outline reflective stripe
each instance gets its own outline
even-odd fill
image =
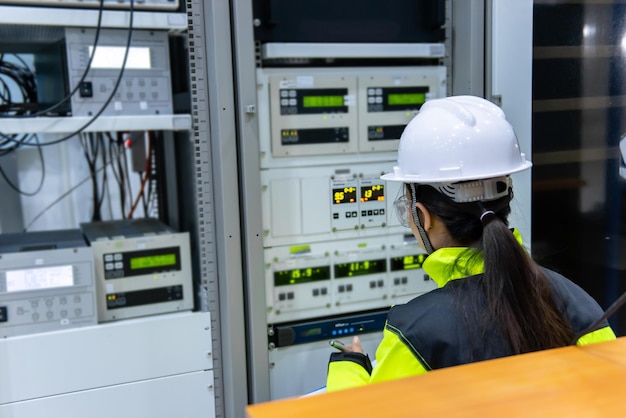
[[[390,342],[393,341],[396,345],[398,340],[399,341],[408,348],[412,355],[419,359],[421,364],[425,370],[433,370],[428,363],[422,356],[420,352],[414,347],[410,340],[405,337],[400,329],[391,325],[387,322],[384,332],[384,336],[388,333],[394,334],[396,338],[389,336],[385,339],[384,337],[382,344],[388,341]],[[391,346],[391,342],[387,344]],[[377,354],[378,356],[378,349]]]
[[[586,334],[577,340],[577,345],[584,345],[596,343],[616,339],[616,337],[612,329],[608,326]]]

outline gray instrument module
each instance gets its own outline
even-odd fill
[[[80,230],[67,230],[6,234],[0,234],[0,337],[4,338],[13,336],[58,330],[66,328],[97,324],[97,318],[92,249],[87,246]]]
[[[166,225],[155,219],[146,219],[126,220],[86,223],[81,224],[81,228],[93,251],[98,295],[98,318],[99,322],[130,318],[183,310],[191,310],[193,306],[192,278],[189,233],[177,233]]]

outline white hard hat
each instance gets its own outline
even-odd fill
[[[425,184],[452,183],[461,181],[485,179],[504,176],[530,168],[532,164],[520,150],[519,143],[511,125],[506,119],[503,111],[496,105],[482,98],[473,96],[453,96],[440,99],[433,99],[426,102],[416,116],[408,123],[401,136],[398,151],[398,165],[394,167],[393,172],[381,176],[385,180]]]

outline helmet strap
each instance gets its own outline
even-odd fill
[[[414,182],[409,184],[411,195],[411,211],[413,219],[423,243],[427,254],[431,254],[435,251],[417,213],[417,209],[416,205],[417,201],[417,194]]]

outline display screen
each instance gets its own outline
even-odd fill
[[[384,186],[379,184],[375,185],[361,186],[360,190],[361,194],[360,199],[361,202],[378,201],[385,201],[384,190]]]
[[[322,334],[322,328],[320,327],[317,327],[313,328],[306,328],[302,331],[299,333],[300,337],[310,337],[317,336]]]
[[[359,276],[387,272],[387,266],[386,259],[377,259],[375,260],[370,260],[336,264],[334,267],[335,278],[343,278]]]
[[[415,255],[411,255],[396,257],[391,258],[390,271],[408,270],[413,269],[418,269],[422,268],[423,263],[428,256],[425,254],[419,254]]]
[[[274,285],[277,286],[292,285],[323,280],[330,280],[330,266],[321,266],[319,267],[313,267],[278,271],[274,272]]]
[[[340,107],[344,106],[344,97],[339,95],[319,96],[302,96],[302,104],[304,108],[321,108],[336,107]]]
[[[367,91],[367,98],[368,102],[367,107],[367,112],[383,112],[390,111],[394,112],[403,111],[412,111],[419,110],[426,101],[429,93],[429,86],[404,86],[402,87],[370,87]]]
[[[376,126],[368,126],[368,141],[376,141],[395,140],[399,139],[406,125],[390,125],[382,126],[378,125]]]
[[[72,265],[60,266],[6,271],[6,292],[28,291],[47,289],[70,286],[74,285],[73,268]]]
[[[393,106],[406,105],[419,105],[425,103],[426,99],[425,93],[395,93],[387,95],[388,104]]]
[[[351,203],[355,203],[357,198],[356,193],[356,187],[346,187],[340,188],[333,189],[333,203],[336,204]]]
[[[349,142],[349,127],[334,127],[332,128],[318,128],[296,129],[285,129],[281,130],[281,145],[303,145],[326,144],[330,144],[345,143]]]
[[[91,68],[96,69],[121,69],[124,62],[126,47],[114,46],[99,46],[95,47],[95,54],[93,45],[89,47],[89,51],[90,57],[93,53],[93,59],[91,64]],[[151,69],[151,52],[149,47],[130,47],[124,69]]]
[[[177,261],[177,255],[173,253],[171,254],[162,254],[130,258],[130,269],[135,270],[176,265]]]

